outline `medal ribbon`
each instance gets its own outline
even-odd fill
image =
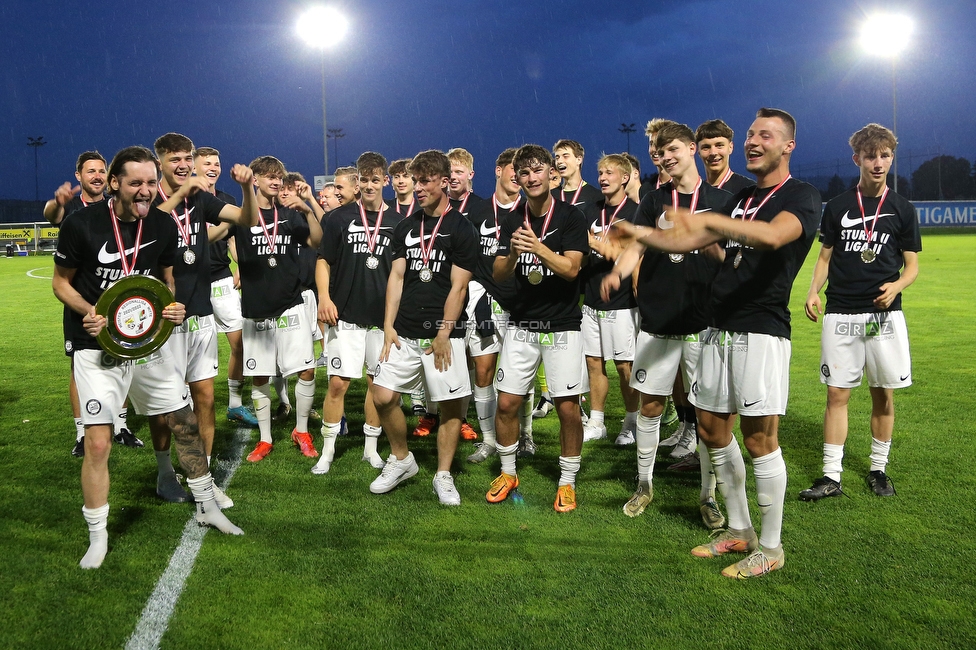
[[[880,199],[870,232],[868,231],[862,195],[859,184],[857,185],[856,192],[857,199],[862,219],[862,224],[866,238],[865,247],[870,244],[878,222],[882,206],[888,193],[889,189],[886,184]]]
[[[176,210],[172,210],[170,213],[177,225],[179,232],[185,243],[187,248],[191,246],[190,237],[190,232],[191,228],[189,214],[187,198],[184,198],[184,214],[185,224],[177,214]],[[159,195],[162,197],[164,202],[168,200],[161,183],[157,187]]]
[[[551,220],[554,213],[555,201],[551,201],[550,207],[546,215],[543,223],[542,230],[538,237],[541,242],[544,238]],[[526,202],[524,212],[524,224],[527,229],[532,230],[530,223],[530,215],[528,202]],[[533,254],[534,262],[539,263],[539,258]]]
[[[746,202],[742,216],[743,220],[753,221],[756,215],[775,193],[788,181],[793,177],[789,174],[784,180],[774,187],[772,191],[764,198],[756,209],[751,218],[747,218],[748,214],[749,208],[758,191],[758,188],[754,190]]]
[[[436,239],[437,234],[442,224],[443,218],[451,209],[449,203],[447,208],[438,219],[432,232],[429,246],[425,247],[424,242],[425,237],[424,230],[425,219],[422,215],[420,222],[420,246],[423,266],[427,267]]]
[[[381,202],[381,206],[379,210],[374,231],[371,233],[369,229],[365,208],[362,200],[357,202],[359,209],[362,222],[366,233],[368,252],[372,255],[378,239],[378,235],[382,222],[384,209],[386,208],[385,202]]]
[[[135,269],[137,259],[140,248],[143,225],[142,219],[138,219],[137,229],[131,261],[130,263],[126,259],[125,247],[121,235],[118,223],[119,221],[114,211],[114,197],[108,203],[114,235],[119,253],[123,276],[127,276],[132,275]]]
[[[721,189],[728,181],[733,175],[733,171],[729,168],[726,173],[716,186],[717,188]]]
[[[691,213],[695,213],[699,199],[700,189],[702,185],[702,181],[700,177],[693,191],[689,209]],[[679,194],[673,180],[672,182],[672,208],[679,208]]]
[[[610,227],[617,221],[616,217],[622,208],[628,201],[628,197],[625,195],[623,200],[616,208],[611,216],[609,224],[606,221],[606,213],[605,204],[601,211],[601,236],[605,237]],[[697,188],[696,190],[696,198],[697,196]]]
[[[496,240],[500,240],[500,225],[498,219],[498,211],[500,206],[494,193],[492,199],[495,223],[495,232]],[[521,195],[517,195],[515,202],[507,209],[510,212],[514,212],[521,198]]]
[[[464,209],[465,209],[471,193],[470,191],[467,191],[464,196],[460,200],[461,202],[458,208],[457,208],[460,213],[464,214]]]
[[[404,216],[408,216],[413,213],[416,201],[412,193],[411,196],[411,202],[405,214],[400,211],[401,205],[398,200],[396,202],[396,210],[398,214],[402,214]]]
[[[261,225],[265,239],[270,251],[268,256],[272,256],[277,253],[276,248],[276,241],[279,223],[278,216],[277,206],[273,204],[273,229],[270,235],[260,208],[258,210],[259,224]]]
[[[581,180],[581,182],[574,195],[573,194],[572,204],[575,205],[580,195],[582,188],[586,182]],[[561,189],[561,201],[566,202],[566,194],[564,189]]]

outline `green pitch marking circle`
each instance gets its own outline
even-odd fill
[[[156,351],[166,342],[174,327],[173,323],[162,317],[162,310],[174,301],[174,296],[168,287],[154,277],[142,275],[132,275],[121,279],[109,287],[101,296],[95,306],[96,314],[106,317],[107,323],[97,337],[100,346],[112,356],[127,360],[143,358]]]

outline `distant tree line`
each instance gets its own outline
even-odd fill
[[[899,176],[898,185],[899,193],[913,200],[967,200],[976,199],[976,168],[968,159],[945,155],[940,155],[924,162],[911,174],[911,183],[905,176]],[[855,186],[859,179],[858,176],[842,177],[838,174],[834,174],[825,187],[820,187],[823,200],[827,201]],[[893,175],[889,173],[888,180],[889,187],[893,186]]]

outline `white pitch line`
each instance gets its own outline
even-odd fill
[[[170,619],[192,569],[209,527],[202,527],[196,523],[194,516],[191,516],[184,529],[181,541],[145,606],[134,630],[125,646],[126,650],[155,650],[159,648],[160,642],[167,629]],[[215,464],[218,468],[225,469],[223,482],[219,485],[225,490],[241,462],[245,445],[250,438],[251,430],[240,426],[235,433],[231,448],[230,461],[217,460]]]
[[[50,267],[41,267],[32,269],[25,273],[27,276],[35,279],[50,280],[54,278],[50,276],[41,276],[33,274],[37,271],[46,270],[50,270]]]

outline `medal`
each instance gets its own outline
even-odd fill
[[[182,257],[184,262],[188,265],[192,265],[196,261],[196,257],[195,253],[191,249],[187,248],[184,252]]]
[[[754,221],[757,214],[776,192],[793,177],[789,173],[786,178],[772,189],[760,203],[755,210],[750,218],[749,215],[749,208],[757,193],[759,188],[755,188],[748,199],[746,200],[742,215],[742,220]],[[735,257],[733,263],[733,268],[737,269],[741,263],[743,255],[741,247]]]
[[[676,264],[681,263],[684,259],[684,254],[675,254],[673,253],[668,255],[671,262]]]
[[[196,256],[190,248],[191,244],[190,234],[191,230],[190,215],[187,198],[184,198],[184,214],[182,219],[177,214],[175,210],[171,211],[170,214],[176,223],[179,233],[187,248],[183,255],[184,264],[191,265],[195,262]],[[158,187],[158,192],[165,203],[168,199],[164,191],[161,184]]]
[[[420,221],[420,238],[419,242],[423,267],[420,271],[420,280],[425,283],[430,282],[433,278],[433,273],[429,267],[429,262],[436,240],[437,235],[442,223],[444,216],[450,211],[451,207],[448,202],[448,206],[438,219],[432,232],[430,238],[430,243],[426,247],[424,242],[425,238],[424,228],[426,213],[421,214]]]
[[[865,243],[860,255],[863,262],[867,264],[871,263],[876,259],[877,253],[870,247],[880,216],[881,209],[889,190],[886,184],[881,196],[870,231],[867,229],[867,222],[859,183],[856,189],[856,195],[862,219],[862,226],[864,230],[865,238]]]
[[[269,256],[267,262],[269,267],[273,269],[277,266],[277,261],[273,255],[276,253],[276,246],[278,227],[279,224],[277,206],[272,204],[273,214],[273,227],[270,234],[265,222],[260,208],[258,208],[258,220],[263,232],[264,237],[269,250]]]
[[[365,207],[361,199],[358,203],[360,215],[367,241],[367,249],[369,256],[366,261],[366,267],[371,270],[378,268],[379,262],[375,256],[374,252],[382,222],[384,209],[386,208],[385,202],[382,202],[379,210],[374,229],[371,232],[368,222]]]
[[[554,213],[555,203],[553,199],[550,203],[550,207],[544,219],[541,231],[538,237],[541,243],[545,235]],[[528,281],[533,285],[537,285],[541,283],[543,278],[542,272],[534,269],[527,274]],[[524,210],[524,227],[531,231],[529,204],[527,200]],[[540,260],[536,255],[532,254],[532,264],[541,264]]]

